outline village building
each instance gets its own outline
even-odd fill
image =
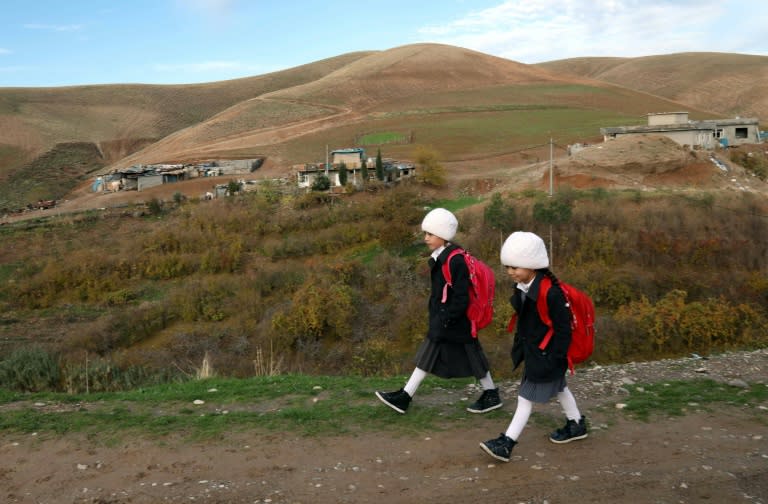
[[[330,156],[332,165],[339,165],[343,162],[348,169],[360,168],[365,157],[365,150],[361,148],[349,148],[345,149],[340,149],[331,151]]]
[[[253,159],[223,160],[210,161],[194,164],[160,164],[134,165],[123,169],[115,170],[108,174],[98,176],[91,185],[91,192],[112,192],[130,190],[140,191],[163,184],[174,183],[200,177],[238,175],[252,172],[261,167],[263,163],[263,157]]]
[[[623,135],[652,134],[662,134],[679,144],[696,148],[711,149],[751,143],[760,143],[763,138],[759,129],[759,120],[755,118],[742,118],[693,121],[688,119],[688,112],[648,113],[648,125],[609,127],[599,128],[605,142]]]
[[[362,162],[365,152],[361,149],[343,149],[338,151],[332,151],[333,164],[314,163],[294,165],[294,169],[297,175],[297,186],[302,189],[311,189],[320,175],[327,177],[332,188],[341,186],[340,175],[341,162],[347,168],[347,183],[359,188],[363,185],[362,172]],[[382,163],[384,170],[384,182],[398,182],[403,179],[413,177],[417,170],[412,163],[383,158]],[[376,180],[375,158],[367,158],[366,163],[368,181]],[[352,154],[353,150],[360,151]]]

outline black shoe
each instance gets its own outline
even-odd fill
[[[491,456],[504,462],[509,462],[512,450],[517,443],[503,433],[497,438],[480,443],[480,447]]]
[[[579,422],[569,419],[563,428],[558,429],[550,434],[550,441],[559,444],[567,443],[572,441],[586,438],[588,436],[587,429],[586,420],[583,415],[579,421]]]
[[[479,399],[468,407],[466,410],[472,413],[484,413],[501,407],[503,404],[500,399],[498,387],[494,389],[484,390]]]
[[[382,392],[376,391],[375,393],[378,398],[385,404],[399,413],[404,414],[408,408],[412,399],[410,395],[403,389],[393,392]]]

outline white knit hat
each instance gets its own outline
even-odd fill
[[[518,231],[511,234],[505,241],[501,249],[500,256],[502,265],[522,268],[535,269],[547,268],[549,265],[548,255],[544,241],[536,234],[529,232]]]
[[[448,241],[452,240],[456,233],[458,226],[458,222],[453,213],[443,208],[435,208],[428,213],[424,218],[422,222],[422,230]]]

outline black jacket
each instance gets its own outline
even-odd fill
[[[450,253],[458,247],[452,244],[447,246],[438,257],[436,261],[431,258],[429,260],[431,276],[431,291],[428,303],[429,321],[428,338],[435,342],[469,343],[473,341],[471,333],[471,323],[466,315],[466,311],[469,304],[469,272],[463,257],[459,254],[452,258],[449,265],[453,287],[448,287],[446,304],[441,302],[445,283],[442,268]]]
[[[571,339],[570,311],[566,304],[565,296],[559,287],[553,283],[547,294],[547,304],[550,318],[554,328],[553,336],[544,351],[538,348],[548,329],[539,316],[536,304],[543,272],[537,271],[536,276],[523,303],[522,291],[517,287],[510,301],[518,316],[517,327],[511,354],[515,369],[525,360],[525,377],[533,382],[548,382],[558,380],[567,370],[567,352]]]

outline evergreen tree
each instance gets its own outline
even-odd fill
[[[362,185],[365,185],[368,181],[369,173],[368,175],[367,163],[365,159],[363,159],[361,163],[361,169],[360,174],[361,172]]]
[[[348,172],[346,164],[342,162],[339,167],[339,172],[338,176],[339,180],[339,184],[343,187],[347,185],[348,179]]]
[[[379,181],[383,181],[385,177],[383,163],[380,150],[379,148],[377,151],[375,170],[376,168],[376,177]]]

